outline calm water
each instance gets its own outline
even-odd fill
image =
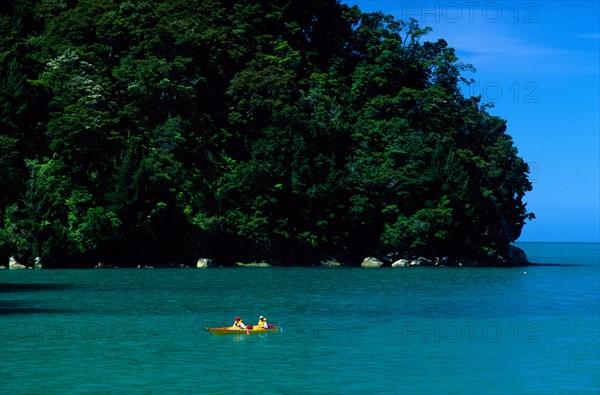
[[[600,387],[599,244],[526,244],[520,245],[539,266],[522,268],[398,268],[394,269],[268,268],[197,270],[113,270],[0,271],[0,394],[126,393],[143,394],[232,393],[334,394],[338,393],[475,394],[597,394]],[[260,336],[215,336],[202,329],[207,326],[229,325],[237,314],[253,325],[260,314],[283,326],[285,332]]]

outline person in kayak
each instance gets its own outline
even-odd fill
[[[267,318],[261,315],[258,322],[257,327],[263,329],[267,329],[269,328],[267,322]]]
[[[236,329],[246,329],[246,325],[245,325],[240,317],[236,317],[234,321],[233,327]]]

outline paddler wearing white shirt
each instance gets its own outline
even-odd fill
[[[261,315],[259,318],[259,323],[258,321],[257,327],[258,327],[262,329],[268,329],[267,318]]]
[[[245,325],[240,317],[236,317],[234,321],[233,327],[237,329],[246,329],[246,325]]]

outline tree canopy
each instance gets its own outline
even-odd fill
[[[167,2],[155,0],[13,0],[0,7],[0,186],[0,252],[31,262],[38,255],[51,267],[85,266],[101,262],[136,265],[140,262],[190,262],[203,255],[221,263],[265,260],[278,264],[308,264],[329,258],[358,263],[365,255],[410,256],[491,257],[505,252],[509,244],[518,238],[526,220],[533,218],[522,199],[531,188],[527,164],[518,154],[503,119],[491,115],[480,97],[465,97],[460,85],[469,83],[462,74],[473,67],[461,63],[445,40],[427,41],[428,28],[381,13],[366,13],[333,0],[175,0]]]

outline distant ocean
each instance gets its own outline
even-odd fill
[[[553,394],[598,394],[600,390],[600,245],[596,243],[519,243],[536,266],[512,268],[465,268],[419,267],[370,269],[352,268],[302,268],[160,269],[48,270],[0,271],[0,394],[208,394]],[[283,325],[283,333],[263,335],[215,336],[203,329],[208,326],[229,326],[237,315],[255,325],[259,315],[266,315],[270,323]]]

